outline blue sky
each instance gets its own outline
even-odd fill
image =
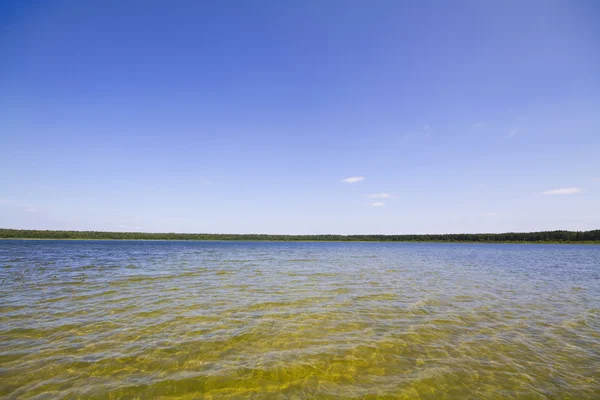
[[[600,5],[594,1],[252,1],[119,1],[95,2],[58,0],[52,2],[0,1],[0,227],[36,229],[259,233],[425,233],[526,231],[560,229],[584,230],[600,228],[600,24]]]

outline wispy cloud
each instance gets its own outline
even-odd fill
[[[497,213],[495,212],[485,212],[483,215],[486,217],[493,217],[497,216]]]
[[[596,182],[600,182],[600,177],[596,177],[598,178],[593,178],[592,181]]]
[[[564,188],[549,190],[542,192],[542,194],[547,195],[565,195],[576,194],[582,192],[582,189],[578,187],[570,187],[568,188]]]
[[[38,211],[36,206],[16,201],[10,199],[0,198],[0,206],[7,206],[21,209],[22,211],[29,212],[33,213]]]
[[[470,126],[474,129],[481,129],[485,127],[486,127],[486,123],[484,122],[479,121],[474,123]]]
[[[122,229],[134,231],[140,230],[142,228],[138,226],[132,226],[121,224],[120,224],[116,226],[118,227],[116,228]]]
[[[508,130],[507,135],[508,138],[512,138],[516,136],[519,132],[519,127],[513,126],[515,127],[512,127]]]
[[[351,177],[343,179],[342,181],[346,183],[357,183],[361,182],[365,180],[365,178],[361,176],[354,176],[356,177]]]
[[[385,202],[381,201],[382,202],[375,202],[371,204],[371,206],[376,207],[381,207],[385,206]]]
[[[373,193],[375,194],[371,194],[367,197],[375,199],[376,198],[386,199],[390,197],[391,196],[387,193]]]
[[[1,198],[0,199],[0,205],[6,205],[13,206],[17,206],[19,203],[15,201],[9,199]]]
[[[419,138],[420,137],[429,137],[433,131],[432,127],[430,125],[426,124],[418,128],[417,127],[414,131],[405,133],[400,137],[405,141],[406,141]]]

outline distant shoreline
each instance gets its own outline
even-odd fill
[[[411,241],[403,241],[399,240],[395,241],[385,240],[269,240],[239,239],[223,240],[225,239],[101,239],[59,238],[8,238],[0,237],[0,241],[63,241],[67,242],[82,241],[90,241],[107,242],[112,241],[125,242],[129,241],[134,242],[220,242],[273,243],[423,243],[446,244],[516,244],[533,245],[540,244],[575,245],[600,245],[600,241],[561,241],[539,241],[535,242],[519,241],[419,241],[415,240]]]
[[[465,234],[387,235],[281,235],[257,234],[235,234],[153,233],[129,232],[74,231],[28,230],[8,229],[0,229],[0,240],[103,240],[160,241],[233,241],[256,242],[370,242],[381,243],[386,242],[409,243],[469,243],[473,244],[482,243],[533,244],[600,244],[600,230],[575,232],[575,231],[523,232]]]

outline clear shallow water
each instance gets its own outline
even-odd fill
[[[210,398],[383,398],[398,399],[529,398],[600,398],[600,246],[550,245],[359,243],[146,242],[114,241],[0,241],[0,398],[179,399]]]

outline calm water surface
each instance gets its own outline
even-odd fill
[[[355,243],[152,242],[117,241],[0,241],[0,399],[138,399],[320,398],[458,399],[469,398],[561,398],[584,399],[600,398],[600,246],[550,245]]]

